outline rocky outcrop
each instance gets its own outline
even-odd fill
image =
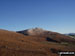
[[[26,35],[39,35],[43,34],[48,30],[45,30],[41,28],[31,28],[33,29],[29,29],[21,31],[16,31],[19,33]]]

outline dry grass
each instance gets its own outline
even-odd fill
[[[3,30],[0,30],[0,56],[58,56],[58,54],[57,53],[53,53],[52,50],[53,49],[57,51],[59,50],[64,51],[75,51],[75,47],[74,49],[75,46],[74,46],[70,47],[72,46],[67,46],[59,44],[60,43],[49,42],[45,41],[45,38],[41,37],[42,38],[35,36],[25,36],[21,34],[15,32]]]

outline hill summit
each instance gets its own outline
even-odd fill
[[[35,27],[37,28],[27,29],[22,31],[18,31],[16,32],[21,33],[25,35],[37,35],[44,34],[44,32],[48,31],[41,28]]]

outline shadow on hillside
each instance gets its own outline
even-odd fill
[[[59,42],[55,40],[54,40],[49,37],[47,37],[46,40],[50,42]]]

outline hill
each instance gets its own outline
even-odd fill
[[[66,44],[68,45],[59,43],[58,42],[46,41],[46,37],[42,36],[34,35],[36,36],[30,35],[28,35],[26,36],[22,34],[10,31],[4,30],[0,30],[0,56],[59,56],[58,52],[61,51],[75,51],[75,47],[74,49],[75,46],[74,45],[70,45]]]
[[[37,37],[37,36],[40,37],[41,39],[43,38],[43,39],[51,42],[52,41],[52,42],[58,42],[61,43],[61,42],[69,42],[69,43],[74,43],[75,42],[75,39],[72,38],[68,36],[65,36],[64,34],[61,34],[56,32],[52,32],[52,31],[45,30],[40,28],[27,29],[27,30],[23,30],[23,31],[17,31],[17,33],[21,33],[21,34],[24,34],[25,36],[36,36]],[[41,38],[41,37],[43,37]],[[41,41],[42,41],[42,40]]]

